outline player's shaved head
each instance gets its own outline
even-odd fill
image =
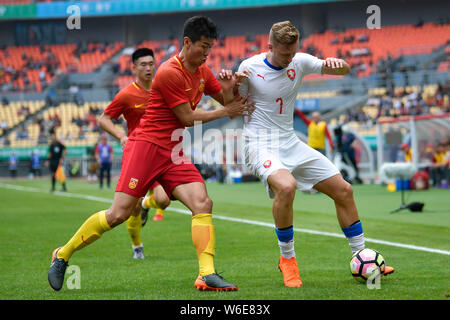
[[[297,28],[289,21],[284,21],[273,24],[272,28],[271,28],[269,36],[269,40],[272,45],[278,44],[291,45],[297,42],[300,38],[300,34]]]
[[[218,33],[217,29],[217,25],[208,17],[204,16],[194,16],[188,19],[187,19],[184,25],[183,37],[187,37],[194,43],[200,40],[202,36],[206,38],[217,39]]]

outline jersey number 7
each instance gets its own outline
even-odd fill
[[[282,114],[283,101],[284,100],[280,97],[276,99],[277,104],[279,101],[280,106],[280,110],[279,114]]]

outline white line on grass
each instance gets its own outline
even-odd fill
[[[405,244],[369,238],[365,238],[366,242],[368,242],[414,250],[446,255],[450,255],[450,251]],[[214,219],[216,219],[235,222],[274,228],[274,224],[251,220],[222,216],[214,214]],[[111,199],[104,198],[81,194],[62,192],[54,192],[53,194],[70,198],[78,198],[107,203],[112,203]],[[344,234],[339,234],[308,229],[294,228],[294,231],[304,233],[340,238],[345,238]],[[14,190],[30,192],[47,193],[42,190],[35,188],[0,183],[0,187]],[[192,215],[189,210],[178,208],[170,208],[170,207],[165,210],[188,215]]]

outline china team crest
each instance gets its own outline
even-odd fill
[[[201,79],[200,82],[199,89],[198,87],[199,92],[203,92],[205,87],[204,80],[205,79]]]
[[[295,79],[296,73],[294,69],[288,69],[287,71],[287,75],[289,78],[289,79],[293,81]]]
[[[138,179],[132,178],[131,177],[129,184],[129,188],[131,189],[135,189],[138,183]]]
[[[266,160],[263,164],[264,168],[269,168],[271,165],[271,160]]]

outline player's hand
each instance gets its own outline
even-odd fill
[[[220,73],[219,71],[218,78],[220,79],[218,79],[221,85],[223,91],[227,91],[232,89],[233,88],[235,84],[235,80],[233,76],[232,71],[227,69],[222,69]]]
[[[120,142],[122,149],[124,148],[127,142],[128,138],[125,134],[120,140]]]
[[[344,67],[344,62],[342,59],[334,58],[328,58],[324,60],[323,65],[324,66],[328,68],[335,69],[339,69]]]
[[[235,82],[235,87],[239,87],[243,80],[249,78],[250,72],[246,69],[245,69],[241,72],[237,72],[234,74]]]
[[[231,120],[232,119],[238,116],[250,116],[253,112],[255,109],[254,104],[256,103],[253,101],[248,102],[249,94],[244,97],[236,96],[234,100],[225,106],[225,108],[227,112],[228,118],[229,116]]]

